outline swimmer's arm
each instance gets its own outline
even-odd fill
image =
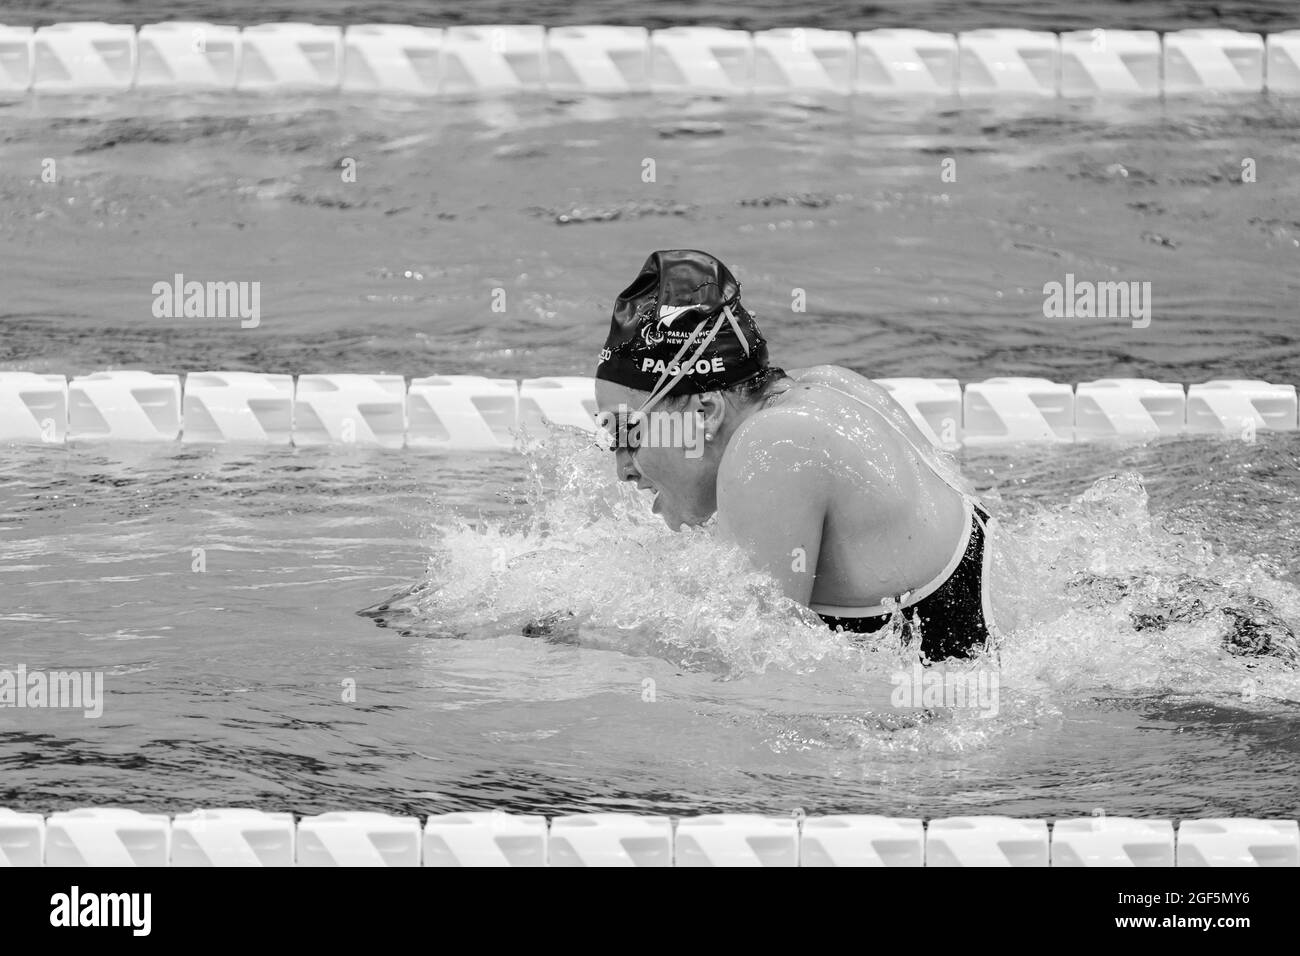
[[[723,537],[742,547],[757,567],[770,573],[779,583],[786,597],[808,606],[813,590],[828,502],[827,451],[815,434],[810,435],[802,416],[771,412],[750,418],[733,436],[718,472],[718,528]]]

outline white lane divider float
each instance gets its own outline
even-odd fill
[[[511,814],[493,810],[456,813],[429,817],[424,828],[424,866],[441,867],[482,866],[504,867],[509,866],[538,867],[547,865],[547,820],[544,816]]]
[[[524,380],[520,384],[519,427],[535,436],[545,434],[546,423],[562,426],[576,427],[591,431],[596,429],[595,417],[596,409],[594,381],[587,377],[559,376]]]
[[[1268,35],[1266,45],[1266,86],[1269,92],[1283,94],[1300,94],[1300,29]]]
[[[642,27],[577,26],[552,28],[548,31],[546,41],[546,86],[549,91],[564,93],[599,93],[604,94],[646,92],[650,84],[650,32]]]
[[[356,25],[347,27],[344,33],[344,65],[341,85],[344,92],[367,93],[389,91],[412,95],[432,95],[438,92],[441,79],[441,64],[444,35],[444,29],[394,25]]]
[[[752,91],[754,49],[752,36],[749,32],[713,27],[673,27],[654,31],[651,35],[651,88],[657,92],[687,93],[744,94]]]
[[[451,27],[446,30],[443,55],[443,69],[440,92],[446,95],[461,96],[536,91],[544,90],[546,30],[542,27],[530,25],[498,25]]]
[[[1059,34],[1019,29],[986,29],[950,34],[896,28],[858,32],[795,28],[748,32],[708,26],[681,26],[650,31],[639,27],[590,26],[545,28],[535,25],[480,25],[443,28],[372,24],[338,27],[304,23],[271,23],[244,27],[177,21],[140,26],[94,22],[61,23],[36,29],[0,25],[0,94],[122,91],[130,88],[346,91],[472,97],[535,92],[616,94],[644,92],[768,95],[795,92],[879,95],[1115,96],[1202,93],[1300,93],[1300,30],[1269,35],[1218,29],[1183,30],[1160,35],[1150,31],[1086,30]]]
[[[33,47],[34,29],[30,27],[17,27],[0,24],[0,96],[21,95],[31,87],[33,78]]]
[[[957,93],[958,59],[958,44],[956,35],[909,29],[882,29],[857,33],[856,39],[856,75],[854,88],[857,93],[892,96],[924,94],[929,95],[951,95]]]
[[[999,867],[1048,866],[1049,858],[1047,824],[1042,820],[987,816],[983,817],[958,817],[930,820],[927,830],[925,866],[930,867],[951,867],[984,866]]]
[[[171,821],[167,815],[117,808],[85,808],[51,814],[45,824],[45,866],[129,867],[136,866],[168,866],[170,861]]]
[[[674,864],[678,867],[705,867],[728,866],[754,867],[765,866],[792,867],[797,865],[798,837],[796,822],[793,817],[775,818],[752,814],[709,814],[681,819],[677,826]]]
[[[136,73],[136,31],[132,25],[97,22],[72,22],[41,27],[35,31],[33,43],[33,88],[38,92],[57,92],[124,91],[134,84]]]
[[[42,866],[45,859],[45,819],[39,814],[0,808],[0,868]]]
[[[852,34],[846,31],[795,28],[767,30],[753,34],[754,73],[753,92],[761,94],[796,92],[830,93],[848,95],[853,90],[854,42]]]
[[[1158,96],[1161,91],[1161,70],[1162,48],[1160,35],[1153,31],[1095,30],[1063,32],[1060,36],[1061,71],[1060,91],[1063,96],[1118,96],[1133,95]]]
[[[201,22],[169,22],[141,26],[137,40],[138,67],[134,85],[138,88],[169,89],[234,89],[237,80],[238,60],[242,42],[239,27]]]
[[[974,30],[958,35],[959,56],[958,79],[959,92],[963,95],[1007,94],[1056,96],[1058,89],[1059,61],[1059,37],[1054,33],[1015,29]]]
[[[1073,437],[1074,415],[1074,394],[1070,386],[1036,378],[999,377],[967,385],[964,392],[963,423],[965,443],[972,445],[983,445],[1021,441],[1071,441]]]
[[[514,380],[467,376],[433,376],[412,380],[407,395],[407,445],[413,447],[439,447],[452,449],[479,450],[510,448],[514,445],[519,412],[519,387]]]
[[[548,854],[549,866],[569,866],[672,867],[673,837],[671,818],[664,816],[642,816],[612,813],[598,813],[554,818],[551,822]]]
[[[1294,385],[1278,385],[1256,380],[1216,380],[1189,386],[1185,430],[1190,433],[1201,433],[1239,435],[1244,431],[1263,430],[1294,430],[1297,426],[1297,393]]]
[[[1140,438],[1179,434],[1182,430],[1186,419],[1186,398],[1182,384],[1164,383],[1146,379],[1104,379],[1076,385],[1074,431],[1076,440],[1113,437]]]
[[[888,390],[895,402],[904,408],[915,423],[933,444],[948,449],[956,448],[961,443],[962,407],[962,391],[957,379],[889,378],[873,380]]]
[[[1122,818],[1099,816],[1075,819],[1056,820],[1052,829],[1050,845],[1050,865],[1054,867],[1167,867],[1175,865],[1173,824],[1171,820]]]
[[[288,22],[263,24],[243,28],[236,88],[245,91],[330,90],[340,87],[342,71],[343,35],[340,27],[303,23]]]
[[[723,813],[682,818],[639,814],[597,813],[554,817],[493,811],[454,812],[418,818],[374,812],[334,812],[295,819],[290,813],[238,808],[202,809],[174,816],[108,807],[40,814],[0,808],[0,866],[610,866],[1048,866],[1193,867],[1258,866],[1300,867],[1300,827],[1295,820],[1231,818],[1180,821],[1176,830],[1171,820],[1094,817],[1047,821],[999,816],[967,816],[930,820],[854,814],[805,817]]]
[[[840,815],[836,816],[810,816],[804,820],[800,840],[800,867],[856,866],[875,867],[922,867],[924,860],[925,833],[922,819],[899,819],[873,815]]]
[[[293,440],[295,445],[374,445],[392,448],[404,445],[406,429],[406,387],[404,377],[397,375],[332,374],[313,374],[299,376],[295,401]]]
[[[295,822],[292,814],[240,808],[199,809],[175,816],[172,825],[171,858],[170,865],[190,867],[270,866],[293,866],[295,861]]]
[[[596,431],[594,380],[579,376],[556,376],[519,381],[463,375],[429,376],[409,381],[398,375],[316,374],[299,376],[296,386],[289,375],[218,371],[189,373],[182,398],[179,376],[131,370],[98,372],[66,381],[62,375],[0,371],[0,443],[55,443],[89,441],[232,443],[446,448],[465,451],[516,448],[521,433],[542,437],[550,426]],[[1297,388],[1255,380],[1218,380],[1190,385],[1129,378],[1103,379],[1072,386],[1043,379],[1003,377],[961,385],[954,379],[895,378],[878,380],[932,442],[944,448],[1113,439],[1140,440],[1181,435],[1213,435],[1251,440],[1259,432],[1298,429]]]
[[[179,376],[130,370],[98,372],[73,378],[69,386],[69,416],[67,438],[73,441],[93,441],[100,440],[141,442],[172,441],[179,437],[181,426],[181,393]]]
[[[43,374],[27,372],[0,372],[0,441],[61,443],[66,439],[68,423],[68,382],[62,374]]]
[[[293,435],[294,387],[293,378],[286,374],[269,374],[242,372],[203,372],[186,375],[183,408],[183,442],[247,442],[289,445]]]
[[[366,811],[332,812],[305,818],[299,821],[297,833],[297,866],[325,866],[413,867],[421,865],[421,832],[419,819]]]
[[[1260,92],[1264,83],[1264,38],[1259,34],[1217,29],[1191,29],[1164,34],[1164,93],[1169,94],[1196,93],[1207,91],[1238,92]]]
[[[1178,832],[1176,865],[1180,867],[1240,866],[1253,867],[1273,866],[1300,867],[1300,828],[1295,821],[1228,819],[1183,820]]]

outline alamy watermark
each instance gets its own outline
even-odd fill
[[[151,931],[152,894],[148,892],[97,893],[81,891],[79,885],[72,885],[67,893],[56,893],[50,897],[51,910],[49,921],[51,926],[60,928],[95,927],[121,927],[131,929],[134,936],[149,936]]]
[[[682,411],[656,410],[642,413],[621,404],[616,411],[601,411],[596,417],[599,437],[603,445],[611,450],[625,449],[633,451],[643,447],[686,448],[685,458],[700,458],[707,438],[699,411]]]
[[[19,665],[15,671],[0,668],[0,707],[26,708],[81,709],[85,718],[96,719],[103,715],[103,695],[104,673],[100,671],[28,671],[25,665]]]
[[[890,678],[894,687],[890,698],[892,706],[900,708],[920,708],[943,707],[957,709],[971,708],[979,710],[982,718],[995,717],[999,710],[1000,676],[996,669],[980,667],[969,670],[952,670],[942,671],[922,666],[918,661],[910,671],[897,671]]]
[[[155,298],[151,309],[154,318],[239,318],[241,328],[256,328],[260,323],[260,308],[261,290],[259,281],[186,281],[182,273],[176,273],[172,281],[161,280],[153,284],[151,291]]]
[[[1089,280],[1076,280],[1073,273],[1067,273],[1064,283],[1051,281],[1043,286],[1044,301],[1043,314],[1045,318],[1119,318],[1130,319],[1133,328],[1148,328],[1151,320],[1151,281],[1123,281],[1094,282]]]

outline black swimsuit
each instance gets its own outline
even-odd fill
[[[938,588],[902,609],[908,630],[914,639],[914,622],[919,620],[922,654],[930,660],[969,656],[972,651],[988,645],[991,639],[989,624],[985,614],[985,526],[991,516],[977,503],[973,508],[970,533],[966,547],[955,569]],[[831,627],[862,634],[876,633],[889,623],[892,614],[843,617],[818,613],[823,621]]]

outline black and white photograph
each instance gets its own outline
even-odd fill
[[[33,867],[34,903],[10,910],[19,927],[192,940],[194,925],[161,896],[189,867],[1036,867],[1110,869],[1078,913],[1108,937],[1161,928],[1220,935],[1282,922],[1237,876],[1122,883],[1118,868],[1300,867],[1300,7],[1290,0],[803,0],[462,0],[0,0],[0,867]],[[250,899],[328,884],[211,876],[202,884]],[[937,873],[908,882],[917,916],[947,885]],[[1007,873],[1028,894],[1064,884]],[[428,884],[382,877],[420,903]]]

